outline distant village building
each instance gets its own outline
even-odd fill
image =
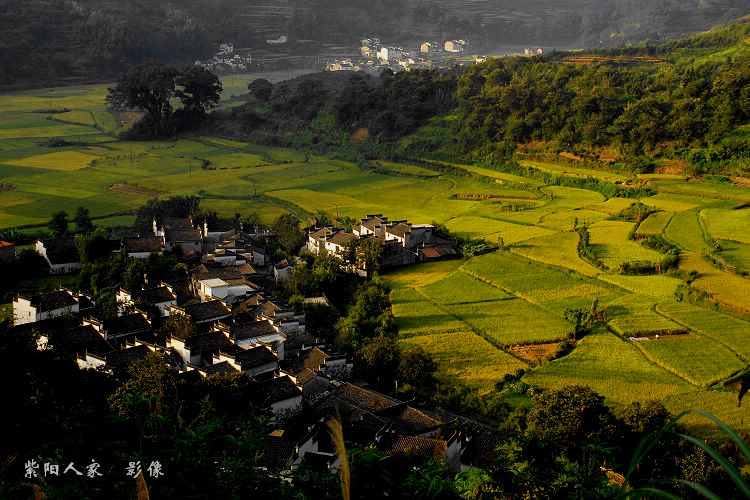
[[[287,35],[283,35],[276,39],[267,39],[266,42],[267,44],[274,45],[283,44],[287,43],[288,39]]]
[[[467,46],[467,42],[464,40],[449,40],[444,43],[444,48],[446,52],[457,53],[463,52]]]
[[[403,58],[403,53],[402,49],[397,48],[393,47],[381,47],[376,56],[381,60],[385,61],[400,60]]]
[[[439,44],[436,42],[426,42],[421,44],[420,48],[420,52],[426,54],[431,54],[436,52],[439,51]]]

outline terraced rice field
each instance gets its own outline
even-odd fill
[[[638,342],[638,347],[643,350],[648,359],[683,378],[694,385],[706,387],[729,377],[738,372],[747,366],[731,351],[725,346],[706,337],[668,336],[663,336],[658,340]]]
[[[709,208],[701,211],[700,216],[705,223],[709,234],[715,238],[734,241],[747,244],[750,243],[750,208],[736,209],[720,209]]]
[[[507,299],[514,297],[513,296],[474,277],[460,271],[457,271],[437,281],[430,284],[418,287],[419,292],[428,297],[432,300],[442,305],[475,303]]]
[[[594,253],[603,264],[611,269],[616,269],[626,262],[643,261],[658,262],[664,257],[659,253],[642,246],[628,238],[628,234],[633,229],[634,223],[619,221],[602,221],[590,226],[589,230],[590,236],[590,243]]]
[[[580,237],[577,232],[561,232],[547,235],[517,243],[510,250],[529,259],[570,269],[587,276],[595,276],[602,272],[578,256],[577,249]]]
[[[649,236],[650,235],[662,235],[665,229],[675,214],[672,212],[668,212],[660,211],[662,212],[657,212],[650,215],[640,224],[636,232],[637,235]]]
[[[648,361],[635,346],[607,332],[598,332],[587,336],[581,340],[573,352],[561,359],[549,362],[530,372],[524,377],[524,381],[535,386],[550,389],[556,389],[573,384],[586,385],[607,398],[608,402],[615,405],[626,405],[635,401],[643,401],[689,391],[692,386],[686,381]]]
[[[439,367],[439,371],[462,381],[468,385],[476,388],[483,392],[493,391],[496,382],[506,374],[511,374],[520,369],[528,369],[527,364],[501,350],[497,349],[483,338],[470,331],[458,331],[454,332],[412,337],[402,342],[406,346],[414,345],[420,347],[433,356]],[[470,358],[472,362],[466,362]]]

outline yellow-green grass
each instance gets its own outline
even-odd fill
[[[559,186],[547,186],[540,189],[543,192],[552,197],[552,201],[547,204],[544,208],[554,209],[554,211],[563,211],[567,209],[573,209],[585,207],[585,206],[600,203],[606,199],[602,194],[595,192],[582,189]]]
[[[560,359],[551,361],[530,372],[524,377],[524,381],[534,386],[549,389],[557,389],[574,384],[588,386],[606,398],[607,403],[619,407],[638,401],[644,401],[686,391],[693,387],[685,381],[648,361],[636,347],[608,332],[600,330],[581,339],[572,353]]]
[[[649,215],[639,226],[636,232],[637,234],[646,236],[651,235],[662,235],[664,231],[671,219],[675,214],[671,212],[660,211]]]
[[[599,299],[601,308],[606,303],[623,296],[623,292],[613,287],[606,287],[592,280],[587,282],[560,288],[548,288],[544,287],[524,292],[517,292],[517,295],[532,303],[536,304],[562,317],[567,309],[582,309],[587,311],[591,309],[595,299]]]
[[[635,200],[627,198],[610,198],[605,201],[590,205],[585,207],[586,209],[591,210],[600,211],[610,215],[616,214],[629,207],[635,203]]]
[[[721,242],[722,250],[718,253],[728,263],[736,268],[740,272],[750,273],[750,244],[743,243],[727,240],[722,240]]]
[[[430,299],[440,304],[451,304],[474,303],[506,299],[513,298],[511,295],[478,279],[460,271],[455,272],[437,281],[427,285],[420,286],[418,290],[421,294],[425,295]]]
[[[685,327],[659,314],[653,310],[658,300],[650,297],[640,296],[631,294],[604,303],[605,316],[610,327],[617,333],[625,337],[635,337],[659,334],[666,334],[683,332],[688,331]]]
[[[43,169],[68,171],[81,169],[89,165],[91,162],[100,157],[75,151],[63,151],[35,156],[20,160],[13,160],[6,163],[18,166]]]
[[[249,167],[254,167],[267,164],[262,157],[257,155],[244,153],[230,153],[226,154],[207,155],[206,157],[211,163],[211,167],[220,168]]]
[[[381,169],[394,172],[398,174],[402,174],[426,177],[435,177],[440,175],[439,172],[415,165],[404,164],[386,161],[378,161],[376,165]]]
[[[500,211],[503,205],[510,203],[534,206],[542,204],[534,200],[540,197],[538,191],[530,187],[525,187],[510,183],[488,182],[481,182],[472,178],[450,175],[441,175],[440,177],[454,183],[451,191],[451,195],[462,195],[466,200],[466,195],[478,195],[486,197],[498,197],[501,199],[492,199],[486,202],[489,210],[496,209]],[[486,215],[494,215],[493,211]],[[484,213],[477,215],[485,215]]]
[[[537,186],[544,185],[541,181],[525,177],[508,174],[501,172],[472,165],[455,165],[465,170],[484,176],[522,185]]]
[[[675,174],[658,174],[639,174],[636,176],[640,179],[649,180],[684,180],[687,178],[685,175]]]
[[[683,282],[677,278],[661,275],[636,276],[622,275],[610,275],[602,274],[597,277],[601,280],[610,283],[640,295],[659,297],[674,297],[676,290]]]
[[[97,130],[91,127],[69,124],[57,124],[53,125],[21,128],[0,129],[0,139],[38,138],[42,139],[60,137],[80,137],[84,139],[87,135],[98,134]]]
[[[525,363],[497,348],[481,337],[470,331],[459,331],[419,336],[400,341],[404,347],[413,346],[420,347],[430,354],[437,363],[438,371],[458,379],[467,385],[483,392],[493,390],[496,383],[506,374],[514,374],[517,370],[528,368]]]
[[[436,333],[458,331],[467,329],[467,325],[455,318],[448,312],[439,307],[411,288],[405,287],[399,287],[392,290],[390,296],[394,317],[401,337],[406,338],[421,335],[427,335]]]
[[[602,272],[590,264],[582,260],[577,253],[577,249],[580,237],[577,232],[560,232],[531,239],[515,244],[511,249],[511,251],[530,259],[548,264],[571,269],[587,276],[593,277]]]
[[[219,217],[232,218],[236,212],[245,218],[252,214],[257,214],[260,218],[261,223],[270,227],[281,213],[287,212],[287,210],[264,200],[242,199],[222,199],[202,198],[201,205],[209,210],[215,210]]]
[[[747,400],[743,401],[742,407],[738,405],[738,393],[725,389],[699,389],[685,393],[670,395],[662,400],[669,411],[675,415],[686,411],[700,409],[710,413],[734,429],[747,429],[748,424],[747,417]],[[690,413],[679,422],[688,427],[691,432],[699,436],[724,441],[728,438],[714,422],[695,413]]]
[[[714,299],[730,307],[736,308],[746,312],[750,312],[750,279],[743,278],[728,272],[721,271],[704,260],[699,253],[692,252],[685,252],[681,259],[680,268],[688,271],[695,270],[701,274],[690,285],[706,292]]]
[[[134,215],[124,215],[120,216],[115,216],[101,219],[97,219],[93,221],[94,226],[109,227],[113,227],[120,226],[131,227],[135,224],[136,218]]]
[[[652,181],[652,183],[658,186],[660,190],[695,196],[702,196],[741,201],[750,201],[750,190],[742,187],[724,183],[696,182],[662,181]]]
[[[729,377],[748,366],[725,346],[707,337],[676,336],[672,337],[663,336],[656,340],[637,342],[637,346],[644,351],[646,357],[665,369],[674,373],[695,385],[706,387]]]
[[[562,318],[522,299],[509,299],[489,302],[483,302],[480,307],[476,304],[455,304],[446,306],[446,309],[467,324],[471,326],[473,330],[506,345],[541,343],[565,339],[571,330],[571,324]]]
[[[572,177],[585,178],[590,177],[612,183],[629,179],[630,178],[624,175],[603,170],[580,168],[576,166],[545,162],[522,160],[519,162],[523,166],[530,167],[553,174]]]
[[[566,271],[541,265],[513,255],[508,252],[496,252],[471,259],[462,266],[462,270],[476,275],[497,285],[506,290],[521,293],[539,289],[558,288],[566,288],[586,282],[581,278],[572,276]]]
[[[498,220],[474,216],[459,216],[444,223],[450,232],[462,238],[475,239],[480,239],[485,235],[510,229],[517,228],[518,225]]]
[[[406,266],[388,271],[383,275],[395,286],[417,286],[430,284],[454,272],[465,261],[459,260],[447,260],[445,261],[431,262]]]
[[[554,230],[559,230],[572,231],[574,227],[578,227],[584,224],[590,225],[605,219],[609,216],[599,211],[583,209],[573,210],[551,213],[540,218],[539,225]]]
[[[88,126],[93,126],[97,124],[90,112],[79,110],[74,110],[72,111],[51,115],[54,120],[59,121]]]
[[[728,209],[708,208],[700,212],[700,216],[703,220],[710,235],[718,239],[732,240],[742,243],[750,243],[750,208],[738,209]]]
[[[210,137],[204,137],[203,140],[217,146],[224,147],[239,149],[246,147],[248,144],[247,142],[243,142],[232,140],[220,138]]]
[[[658,252],[644,247],[629,239],[628,236],[634,225],[633,223],[622,221],[608,221],[595,223],[589,227],[590,244],[595,255],[604,265],[611,269],[617,269],[622,263],[637,261],[648,261],[656,263],[663,259],[663,255]]]
[[[664,211],[675,212],[681,212],[699,207],[702,204],[707,200],[701,198],[669,193],[660,193],[651,197],[643,198],[641,201],[642,203]]]
[[[693,331],[722,343],[727,346],[745,360],[750,362],[750,322],[727,315],[723,313],[684,302],[660,303],[656,309],[659,313],[672,319]]]
[[[485,236],[485,240],[492,243],[498,243],[501,237],[504,245],[511,245],[534,238],[547,235],[554,234],[553,230],[537,226],[519,226],[514,228],[487,235]]]
[[[664,232],[665,237],[683,249],[696,252],[701,252],[704,250],[710,250],[711,246],[707,242],[698,218],[698,210],[691,210],[678,213],[671,219]]]

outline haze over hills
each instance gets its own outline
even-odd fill
[[[361,0],[336,1],[330,0],[175,0],[160,2],[140,0],[125,3],[108,0],[6,0],[0,16],[0,29],[5,35],[0,41],[0,80],[6,88],[15,85],[47,85],[109,79],[128,66],[152,59],[184,64],[209,56],[220,42],[233,42],[235,47],[269,50],[266,40],[286,35],[290,41],[265,58],[272,62],[276,55],[324,55],[352,52],[362,36],[375,36],[392,43],[406,44],[432,38],[460,37],[470,40],[472,53],[486,52],[513,45],[530,45],[563,48],[588,48],[616,45],[646,40],[659,41],[702,30],[749,13],[744,0],[533,0],[521,3],[508,0],[377,0],[373,2]]]

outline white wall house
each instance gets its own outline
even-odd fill
[[[38,295],[31,297],[18,296],[13,300],[14,323],[16,325],[31,323],[40,321],[51,317],[55,317],[67,313],[75,313],[79,312],[79,306],[78,299],[67,290],[62,289],[57,291]]]

